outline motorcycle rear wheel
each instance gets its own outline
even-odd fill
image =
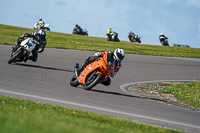
[[[85,91],[86,90],[90,90],[96,85],[100,82],[103,76],[99,73],[94,75],[93,74],[87,78],[86,82],[84,86]]]
[[[10,64],[14,61],[22,54],[22,50],[18,50],[15,54],[16,55],[14,55],[8,60],[8,64]]]
[[[50,28],[47,28],[47,31],[50,31]]]

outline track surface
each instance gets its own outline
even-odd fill
[[[87,57],[95,53],[94,52],[70,50],[48,49],[48,48],[41,54],[39,54],[38,61],[35,63],[31,61],[27,61],[27,63],[7,64],[11,51],[12,46],[6,45],[0,45],[0,94],[23,98],[30,100],[43,102],[81,110],[89,111],[106,115],[124,118],[161,127],[176,129],[189,132],[200,132],[200,112],[163,103],[151,100],[133,96],[133,95],[123,92],[120,88],[121,85],[136,82],[164,80],[200,80],[200,63],[198,59],[194,61],[175,58],[169,58],[153,56],[131,55],[127,55],[123,61],[121,70],[117,73],[116,77],[112,80],[112,84],[108,87],[99,84],[90,91],[86,91],[80,86],[76,88],[71,87],[69,83],[70,80],[73,75],[73,68],[75,63],[79,61],[80,65]]]

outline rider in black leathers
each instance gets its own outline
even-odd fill
[[[82,29],[78,24],[76,24],[74,29],[76,29],[77,34],[82,34],[83,30]]]
[[[131,42],[132,40],[131,40],[133,36],[133,39],[135,38],[135,34],[131,31],[129,31],[129,33],[128,37]]]
[[[159,38],[160,42],[161,42],[166,39],[169,39],[162,33],[161,32]]]
[[[24,37],[33,37],[33,39],[39,42],[39,45],[36,46],[34,50],[32,52],[32,56],[30,56],[26,58],[25,59],[24,61],[26,62],[28,59],[34,61],[32,62],[36,62],[37,61],[38,53],[38,48],[40,44],[41,45],[43,45],[43,47],[45,47],[47,43],[45,36],[46,38],[46,31],[44,29],[40,29],[38,33],[34,32],[30,34],[26,33],[25,33],[21,36],[18,38],[17,43],[15,47],[13,47],[13,51],[15,51],[21,43],[24,39],[25,41]],[[44,50],[44,48],[42,49]]]

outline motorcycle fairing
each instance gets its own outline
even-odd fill
[[[92,63],[87,66],[86,67],[77,79],[78,79],[79,83],[84,84],[86,83],[87,78],[89,75],[91,73],[95,71],[96,71],[96,74],[100,73],[101,75],[102,73],[103,77],[101,81],[99,82],[101,82],[106,79],[109,75],[108,72],[112,74],[113,72],[114,74],[114,66],[115,65],[111,66],[107,63],[107,55],[103,55],[105,56],[101,59]]]
[[[23,41],[22,41],[20,45],[25,47],[26,48],[28,52],[30,52],[34,49],[36,45],[33,41],[33,39],[29,38],[27,39],[26,39]],[[28,44],[28,45],[25,44],[29,43]]]

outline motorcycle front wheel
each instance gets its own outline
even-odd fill
[[[71,78],[70,83],[70,85],[74,87],[77,87],[79,84],[79,82],[76,76],[75,75]]]
[[[84,33],[83,35],[88,36],[88,33]]]
[[[96,85],[100,82],[103,76],[99,73],[97,74],[92,74],[88,77],[84,86],[85,91],[86,90],[90,90]]]
[[[19,57],[20,57],[21,53],[22,55],[22,50],[19,50],[17,51],[16,52],[8,61],[8,64],[10,64],[14,61]]]

